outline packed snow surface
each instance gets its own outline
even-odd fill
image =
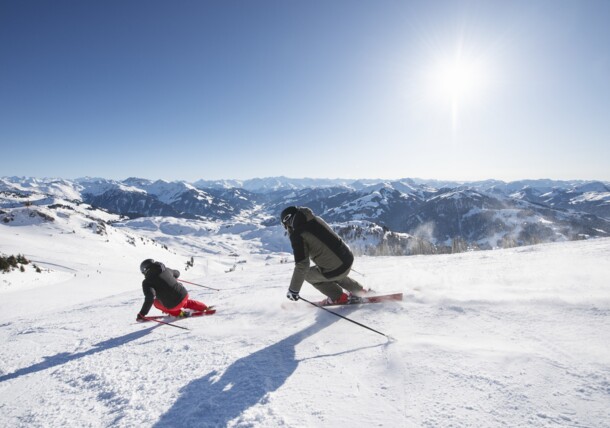
[[[291,254],[262,252],[229,234],[192,237],[168,234],[162,246],[143,235],[147,228],[112,228],[103,236],[79,229],[70,234],[34,224],[16,227],[0,225],[0,251],[5,254],[24,254],[44,270],[37,274],[31,265],[0,276],[0,427],[14,427],[465,427],[607,427],[610,423],[610,240],[604,239],[438,256],[356,258],[354,278],[379,292],[403,291],[404,302],[333,308],[335,312],[391,336],[393,340],[302,302],[290,302],[284,297],[292,271]],[[187,284],[191,297],[217,307],[216,315],[172,321],[186,330],[150,322],[134,322],[143,300],[139,262],[149,256],[182,271],[182,279],[221,290],[215,291]],[[301,294],[310,301],[323,298],[307,283]],[[184,270],[191,255],[195,266]]]

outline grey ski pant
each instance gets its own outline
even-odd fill
[[[344,289],[354,293],[360,292],[363,290],[363,286],[356,281],[348,277],[351,270],[351,268],[342,274],[331,278],[326,278],[317,266],[311,266],[306,275],[305,280],[311,284],[322,293],[334,300],[338,299],[342,294]]]

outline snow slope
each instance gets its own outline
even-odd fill
[[[73,233],[59,233],[56,225],[0,226],[0,253],[24,253],[45,269],[37,274],[31,268],[0,275],[0,395],[0,426],[7,427],[224,427],[398,427],[480,426],[605,427],[610,419],[610,239],[604,239],[440,256],[356,258],[354,278],[379,291],[404,291],[404,302],[335,309],[341,314],[394,337],[396,342],[301,302],[290,302],[284,297],[292,269],[285,253],[256,252],[231,234],[168,235],[162,246],[136,236],[148,228],[141,222],[133,229],[112,227],[104,237],[80,228]],[[221,289],[219,293],[187,284],[193,298],[218,306],[214,316],[175,321],[189,331],[151,323],[137,324],[134,319],[142,303],[138,263],[149,256],[181,270],[183,279]],[[308,284],[301,294],[312,301],[322,297]],[[195,256],[194,268],[184,271],[189,256]]]

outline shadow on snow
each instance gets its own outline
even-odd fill
[[[148,334],[158,326],[153,327],[141,330],[95,344],[92,348],[86,351],[75,353],[64,352],[51,356],[43,357],[44,361],[25,368],[20,369],[12,373],[0,376],[0,382],[2,382],[22,376],[34,373],[51,368],[62,365],[69,362],[113,348],[117,347],[138,339]]]
[[[340,320],[339,318],[321,313],[314,324],[278,342],[244,357],[231,364],[221,376],[214,370],[203,377],[192,381],[180,390],[181,394],[174,404],[159,420],[153,427],[157,428],[179,426],[190,426],[207,427],[227,426],[230,420],[238,417],[249,408],[266,399],[267,395],[281,387],[297,368],[300,361],[296,359],[295,348],[300,342]],[[340,354],[357,351],[357,350],[345,351]]]

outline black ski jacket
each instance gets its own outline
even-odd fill
[[[156,262],[148,271],[142,285],[145,300],[139,314],[146,316],[150,310],[156,297],[166,308],[170,309],[178,305],[188,294],[184,286],[175,279],[181,275],[179,271],[167,268],[161,262]]]

